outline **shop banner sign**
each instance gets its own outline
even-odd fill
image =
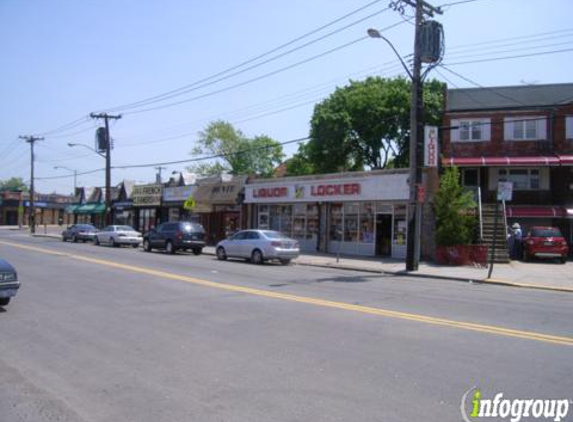
[[[132,199],[134,207],[155,207],[161,205],[162,193],[162,186],[157,184],[151,185],[144,185],[134,186],[132,192]]]
[[[424,167],[437,167],[438,163],[438,128],[435,126],[425,126],[424,131]]]

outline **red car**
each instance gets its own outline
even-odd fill
[[[559,229],[554,227],[535,226],[530,229],[528,234],[523,240],[524,256],[524,260],[528,261],[535,257],[540,258],[559,258],[563,264],[566,262],[568,253],[568,246],[566,241]]]

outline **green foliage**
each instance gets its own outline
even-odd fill
[[[410,123],[411,82],[401,77],[391,79],[376,77],[371,77],[361,81],[350,81],[349,85],[337,89],[326,99],[315,106],[311,122],[310,139],[308,143],[300,147],[295,162],[291,167],[288,174],[303,174],[310,170],[317,173],[325,173],[343,170],[362,170],[366,166],[373,168],[387,168],[391,162],[393,167],[403,167],[408,166]],[[424,120],[425,124],[440,124],[443,104],[443,85],[438,81],[431,81],[424,85],[424,101],[425,107]]]
[[[196,156],[213,155],[224,155],[209,162],[203,162],[190,166],[189,170],[196,173],[211,175],[226,172],[237,175],[255,174],[267,177],[271,176],[274,167],[280,163],[284,156],[281,144],[265,135],[260,135],[253,138],[248,138],[239,130],[234,128],[230,123],[221,120],[209,123],[205,130],[199,133],[198,145],[192,150],[192,155]]]
[[[28,186],[27,186],[22,178],[18,177],[13,177],[9,179],[4,181],[0,181],[0,191],[6,191],[4,190],[14,191],[21,190],[25,192],[28,192],[29,190]]]
[[[460,176],[459,171],[455,166],[447,169],[440,179],[440,186],[435,198],[434,204],[436,215],[436,243],[440,246],[447,246],[468,244],[472,243],[473,237],[473,233],[476,223],[476,217],[470,213],[476,206],[471,192],[465,190],[460,184]]]

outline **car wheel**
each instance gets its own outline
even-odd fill
[[[202,248],[195,248],[192,250],[194,255],[201,255],[202,251]]]
[[[100,244],[99,238],[96,236],[94,239],[94,244],[99,246]]]
[[[62,236],[62,241],[65,242],[68,240],[66,238],[63,234]]]
[[[113,237],[112,239],[111,237],[110,242],[112,247],[118,247],[118,245]]]
[[[217,247],[216,254],[218,259],[221,260],[226,260],[227,258],[227,256],[224,248],[222,246],[218,248]]]
[[[143,244],[143,250],[147,252],[150,252],[152,248],[151,249],[151,245],[148,239],[144,239]]]
[[[263,257],[262,253],[259,249],[255,249],[252,253],[251,258],[252,263],[258,265],[263,263]]]
[[[281,259],[280,261],[282,265],[289,265],[291,261],[291,259]]]
[[[560,259],[561,264],[565,264],[567,261],[567,257],[565,256]]]
[[[0,298],[0,306],[5,306],[9,304],[11,298]]]
[[[175,252],[175,250],[171,241],[167,241],[166,244],[165,248],[167,253],[170,254],[174,254]]]

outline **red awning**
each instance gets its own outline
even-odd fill
[[[492,166],[496,167],[517,166],[558,166],[561,162],[560,158],[556,157],[538,156],[531,157],[460,157],[444,158],[442,162],[444,166],[473,167]],[[571,156],[564,156],[572,158]]]
[[[509,217],[534,218],[538,217],[541,218],[563,218],[567,216],[567,210],[561,207],[537,206],[510,206],[506,208],[506,216]]]
[[[559,155],[558,157],[561,164],[562,165],[573,165],[573,155]]]

